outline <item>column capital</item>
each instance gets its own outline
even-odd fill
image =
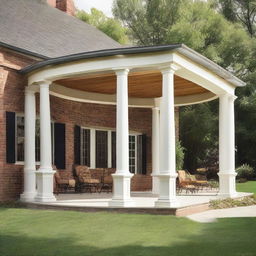
[[[129,69],[127,68],[119,68],[121,69],[117,68],[119,69],[113,69],[113,70],[117,76],[124,75],[128,75],[129,71]]]
[[[180,68],[177,64],[171,63],[169,64],[167,64],[159,67],[160,70],[162,74],[170,73],[174,74],[179,68],[180,70]]]
[[[31,87],[27,87],[29,86],[25,87],[25,94],[35,94],[37,90],[35,89],[37,88]]]
[[[52,82],[53,81],[44,80],[42,81],[37,82],[35,83],[41,87],[39,88],[48,87],[49,87]]]
[[[233,94],[225,93],[226,94],[222,94],[218,95],[220,99],[226,99],[224,98],[235,101],[237,98],[237,96]]]

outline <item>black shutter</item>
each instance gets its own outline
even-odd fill
[[[16,149],[15,142],[15,128],[16,114],[13,112],[6,112],[6,162],[9,163],[14,163],[16,162],[15,147]]]
[[[147,156],[147,147],[146,142],[147,144],[147,139],[146,135],[138,135],[137,138],[137,172],[138,174],[142,174],[146,175],[147,171],[147,159],[146,154]]]
[[[57,169],[65,169],[66,167],[66,156],[65,137],[65,124],[61,123],[54,123],[54,164],[56,165]]]
[[[112,168],[116,168],[116,132],[112,131],[111,135],[112,155]]]
[[[79,126],[75,125],[74,130],[74,160],[75,164],[80,165],[81,163],[81,154],[80,156],[81,148],[81,130]]]

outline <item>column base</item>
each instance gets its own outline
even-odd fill
[[[36,198],[35,196],[35,201],[38,202],[52,202],[56,201],[56,199],[53,193],[53,176],[55,172],[51,169],[38,169],[40,170],[36,171],[37,179],[37,184],[38,188]]]
[[[175,208],[179,206],[179,203],[176,196],[176,182],[177,174],[171,174],[168,173],[164,174],[159,174],[155,176],[158,177],[159,181],[159,189],[160,189],[159,193],[159,197],[157,201],[155,203],[155,207],[160,208]]]
[[[234,172],[224,173],[220,173],[220,172],[218,173],[219,179],[219,191],[218,196],[221,198],[233,198],[237,196],[236,187],[236,175],[238,175]]]
[[[154,176],[158,174],[152,174],[152,194],[157,195],[159,195],[159,181],[158,177]]]
[[[20,201],[25,202],[30,202],[34,201],[37,194],[37,192],[25,192],[21,194],[20,197]]]
[[[114,174],[112,174],[113,180],[113,197],[109,204],[110,207],[131,207],[135,206],[135,202],[131,199],[130,194],[130,185],[131,177],[134,175],[128,172],[118,172]]]

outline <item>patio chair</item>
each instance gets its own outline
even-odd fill
[[[104,169],[102,182],[100,191],[98,192],[108,192],[106,193],[112,192],[113,186],[113,182],[112,173],[116,172],[114,168],[107,168],[105,169]]]
[[[200,189],[204,189],[202,188],[207,187],[212,188],[211,185],[207,180],[206,176],[202,175],[198,175],[198,174],[193,175],[188,172],[187,171],[187,175],[188,175],[190,179],[193,183],[195,185]]]
[[[80,192],[84,192],[89,191],[90,193],[95,192],[99,189],[100,181],[99,179],[93,178],[91,176],[90,170],[88,166],[84,166],[78,165],[79,166],[75,166],[75,172],[77,179],[76,191]]]
[[[66,177],[62,177],[59,170],[54,166],[53,165],[53,170],[55,170],[56,171],[54,175],[55,187],[55,192],[58,196],[59,193],[65,193],[69,191],[75,191],[75,186],[76,182],[75,179],[73,179]]]
[[[179,193],[183,191],[181,190],[185,190],[187,194],[188,192],[195,193],[197,190],[198,192],[198,188],[195,184],[187,174],[185,170],[178,170],[178,177],[177,192]]]

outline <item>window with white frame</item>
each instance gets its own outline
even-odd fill
[[[129,171],[132,173],[136,173],[137,167],[137,140],[136,135],[129,135]]]
[[[112,130],[104,129],[85,128],[81,128],[81,150],[80,155],[81,153],[81,164],[89,166],[91,168],[111,168],[109,167],[116,168],[116,132]],[[140,134],[129,134],[129,170],[133,173],[137,173],[137,138]]]
[[[25,138],[24,123],[24,116],[22,115],[16,115],[16,162],[24,162],[24,142]],[[35,136],[35,154],[36,162],[40,162],[40,120],[38,119],[36,119]],[[52,137],[52,154],[54,157],[54,126],[52,121],[51,125]],[[51,158],[54,159],[54,158],[55,157]]]

